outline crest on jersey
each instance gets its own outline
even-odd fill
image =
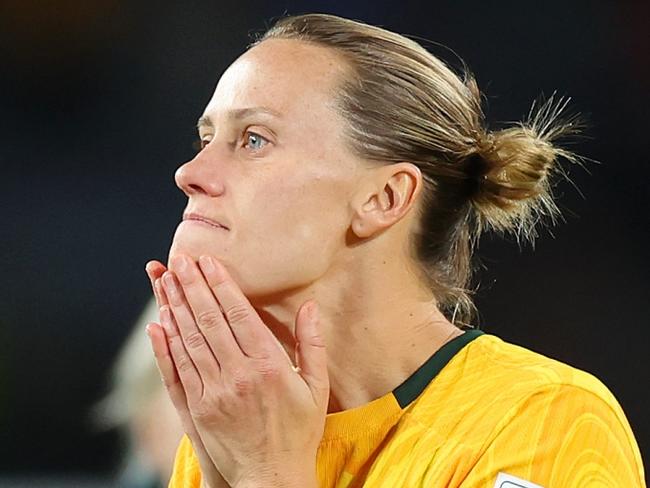
[[[499,472],[496,480],[493,488],[543,488],[542,486],[506,473]]]

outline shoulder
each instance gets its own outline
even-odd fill
[[[431,441],[440,444],[450,458],[457,452],[464,452],[463,470],[479,487],[495,479],[499,472],[505,472],[533,480],[544,486],[573,486],[564,483],[566,477],[590,476],[594,473],[575,473],[575,469],[596,469],[598,476],[625,479],[633,483],[644,477],[640,454],[630,426],[619,403],[609,389],[594,375],[520,346],[508,343],[493,335],[485,334],[471,342],[454,357],[429,386],[413,410],[413,418]]]
[[[521,346],[507,342],[494,335],[484,334],[469,344],[448,364],[449,368],[448,375],[465,387],[469,384],[481,384],[486,392],[493,388],[492,394],[505,389],[510,399],[521,398],[543,391],[552,390],[563,387],[577,395],[592,397],[608,404],[618,405],[614,395],[597,377],[590,373]]]
[[[562,407],[568,410],[590,405],[604,412],[609,412],[607,416],[627,425],[627,421],[619,403],[606,385],[592,374],[518,345],[507,342],[492,334],[484,334],[470,343],[455,356],[432,384],[430,394],[435,398],[436,392],[445,394],[447,398],[455,397],[464,408],[474,410],[481,405],[499,413],[498,417],[517,412],[523,405],[532,400],[542,398],[546,401],[562,402]]]

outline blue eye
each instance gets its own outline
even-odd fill
[[[263,148],[269,141],[265,138],[253,132],[248,131],[245,138],[247,142],[246,146],[249,146],[253,150],[259,150]]]

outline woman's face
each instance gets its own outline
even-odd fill
[[[189,196],[185,214],[194,214],[223,224],[228,229],[218,228],[199,220],[185,219],[176,230],[169,256],[182,252],[196,258],[203,254],[213,254],[228,268],[248,298],[263,297],[307,285],[322,276],[342,255],[352,212],[349,202],[362,168],[359,159],[352,155],[343,142],[343,122],[333,106],[338,81],[343,74],[343,64],[337,54],[328,49],[293,40],[270,39],[249,50],[231,65],[222,76],[200,120],[199,135],[204,147],[196,157],[179,168],[176,174],[176,183]]]

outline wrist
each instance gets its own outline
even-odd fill
[[[295,479],[297,478],[291,478],[291,479],[259,481],[253,481],[238,483],[235,488],[319,488],[318,482],[314,479],[308,481],[306,478]]]
[[[269,473],[264,473],[254,478],[244,479],[237,483],[233,488],[318,488],[319,484],[317,478],[315,469],[307,471],[303,468],[299,471],[293,470],[275,470]]]

